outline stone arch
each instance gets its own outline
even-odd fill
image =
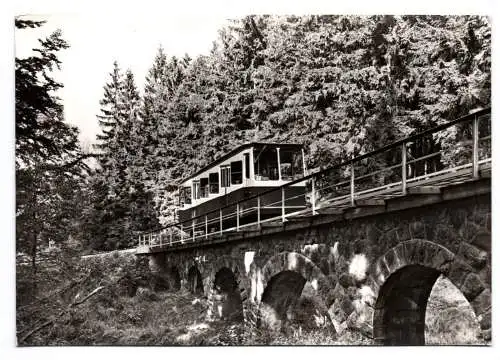
[[[331,285],[328,279],[318,267],[310,259],[299,253],[293,252],[283,252],[270,258],[263,267],[261,273],[261,278],[262,290],[264,291],[271,279],[276,275],[284,271],[291,271],[297,273],[302,276],[302,278],[311,283],[313,287],[321,296],[327,305],[330,301],[328,295],[331,289]],[[262,295],[257,292],[255,302],[260,303]]]
[[[151,285],[154,291],[176,291],[180,289],[181,285],[181,278],[180,273],[178,267],[174,265],[170,265],[168,260],[164,253],[159,253],[157,254],[153,254],[148,257],[149,265],[150,270],[152,274],[152,283]]]
[[[206,274],[204,276],[206,279],[206,287],[208,291],[212,290],[214,286],[215,277],[217,272],[223,268],[228,268],[234,275],[240,294],[242,298],[242,302],[246,300],[246,296],[247,290],[245,287],[245,274],[241,272],[241,269],[244,269],[244,262],[239,263],[238,260],[233,258],[229,256],[223,256],[211,262],[209,268],[205,269]]]
[[[204,292],[202,277],[200,272],[196,264],[194,264],[188,269],[187,276],[187,287],[190,292],[194,294],[203,294]]]
[[[474,278],[474,270],[448,249],[438,244],[426,240],[414,239],[399,244],[382,255],[375,264],[374,275],[371,280],[371,286],[376,296],[373,315],[373,335],[376,342],[388,345],[425,345],[425,316],[428,298],[438,277],[442,274],[448,278],[464,295],[471,305],[477,316],[485,312],[481,307],[483,302],[474,300],[484,288],[481,288],[471,291],[466,283],[468,278]]]
[[[300,253],[292,252],[284,252],[274,256],[267,261],[260,273],[253,275],[257,278],[253,285],[260,289],[251,293],[255,295],[255,300],[260,306],[260,315],[261,321],[271,328],[276,329],[281,328],[284,320],[290,320],[295,317],[291,309],[297,306],[302,293],[307,283],[308,291],[313,293],[317,308],[321,309],[326,325],[329,327],[333,324],[328,313],[329,295],[332,289],[332,285],[320,269],[309,259]]]
[[[210,262],[210,266],[205,268],[204,281],[206,292],[208,296],[209,307],[207,315],[207,319],[221,318],[227,320],[241,321],[244,317],[244,305],[247,301],[244,274],[239,271],[243,267],[243,261],[240,265],[237,260],[230,256],[222,256]],[[221,288],[220,284],[221,280],[224,284]]]
[[[225,266],[218,270],[215,274],[212,282],[213,286],[211,290],[211,296],[213,304],[213,314],[218,318],[233,321],[239,321],[243,320],[243,303],[241,298],[241,294],[237,277],[233,271],[233,270]]]

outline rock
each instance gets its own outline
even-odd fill
[[[339,278],[338,280],[341,285],[345,288],[347,288],[355,285],[355,281],[353,277],[349,274],[347,273],[343,273]]]
[[[481,332],[482,334],[483,339],[486,341],[491,341],[492,337],[491,333],[491,329],[487,329],[489,330],[484,330]]]
[[[465,242],[462,242],[458,252],[458,256],[462,257],[468,264],[477,269],[483,268],[486,263],[488,258],[488,254],[487,252]]]
[[[346,322],[348,328],[360,332],[364,335],[368,337],[372,337],[373,329],[370,323],[370,315],[363,313],[359,314],[354,311],[348,318]]]
[[[491,329],[491,311],[487,311],[487,312],[481,315],[480,314],[479,321],[481,329],[486,330]]]
[[[471,243],[481,249],[487,251],[491,251],[491,234],[487,232],[479,232],[474,238]]]
[[[476,297],[481,291],[485,289],[485,286],[477,274],[471,273],[466,277],[464,282],[460,289],[462,292],[465,298],[470,301]]]
[[[476,315],[480,315],[491,309],[491,292],[489,289],[485,289],[471,301],[471,305],[475,311]]]
[[[453,284],[459,288],[461,287],[469,273],[473,272],[473,268],[469,265],[464,262],[459,260],[455,258],[450,267],[449,274],[448,272],[447,276]]]
[[[351,300],[347,297],[344,297],[340,302],[340,307],[344,312],[346,315],[350,315],[354,310],[354,307]]]
[[[426,238],[425,229],[425,225],[423,222],[419,221],[414,221],[416,222],[410,223],[409,227],[413,238]]]

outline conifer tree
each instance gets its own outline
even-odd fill
[[[99,119],[103,132],[98,138],[99,142],[98,146],[102,152],[100,167],[94,174],[89,186],[92,192],[92,201],[89,205],[90,209],[86,213],[86,223],[92,232],[92,239],[88,242],[95,249],[107,250],[134,246],[137,232],[146,230],[157,225],[157,215],[154,209],[154,204],[151,200],[151,194],[144,188],[143,179],[139,176],[142,172],[140,148],[142,144],[138,136],[141,122],[139,116],[140,98],[134,79],[133,73],[128,69],[123,77],[116,61],[113,71],[110,75],[111,80],[104,86],[104,96],[100,103],[102,107]]]
[[[19,255],[29,255],[33,274],[33,283],[29,291],[32,296],[36,295],[35,288],[39,255],[51,244],[65,247],[70,236],[74,234],[79,215],[79,197],[81,193],[81,179],[87,166],[81,161],[92,154],[83,154],[78,144],[78,130],[64,122],[63,107],[55,92],[64,86],[53,79],[53,71],[59,69],[61,63],[58,58],[59,52],[70,46],[62,37],[62,32],[57,30],[45,39],[39,40],[39,45],[28,58],[15,58],[16,159],[16,249]],[[14,23],[18,31],[27,28],[37,28],[45,23],[17,18]]]

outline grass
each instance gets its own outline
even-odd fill
[[[431,345],[473,345],[485,344],[480,337],[480,328],[476,317],[471,306],[460,291],[446,278],[440,277],[436,282],[431,293],[427,306],[426,319],[426,330],[425,332],[426,344]]]

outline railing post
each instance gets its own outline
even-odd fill
[[[351,170],[350,187],[350,191],[351,205],[354,206],[355,206],[355,201],[354,196],[355,186],[354,179],[355,181],[354,166],[354,162],[351,162]]]
[[[223,227],[223,217],[222,210],[221,208],[219,212],[220,214],[220,220],[219,218],[220,226],[220,234],[222,237]]]
[[[407,179],[407,149],[406,144],[407,143],[403,142],[402,147],[402,194],[406,196],[407,191],[407,187],[406,183]]]
[[[195,221],[193,218],[192,223],[192,230],[193,234],[192,239],[194,243],[195,240]]]
[[[150,232],[149,237],[149,246],[151,246],[152,242],[152,235]]]
[[[312,212],[313,216],[316,215],[316,196],[315,191],[316,193],[315,185],[315,181],[314,175],[311,179],[312,184],[311,195],[311,200]]]
[[[276,148],[277,154],[278,171],[278,180],[282,181],[281,167],[280,152],[280,148],[278,147]]]
[[[208,215],[205,215],[205,239],[209,238],[208,237]]]
[[[284,222],[286,221],[285,216],[285,187],[282,187],[281,190],[281,208],[282,218],[282,222]]]
[[[240,204],[241,203],[237,202],[236,207],[236,219],[237,221],[236,226],[236,230],[239,231],[240,221],[239,216],[240,208]]]
[[[181,222],[180,226],[181,234],[180,239],[182,244],[183,240],[183,234],[184,236],[183,232],[184,233],[183,229],[183,225]]]
[[[303,175],[303,176],[307,176],[306,166],[305,161],[304,150],[302,147],[301,151],[302,159]]]
[[[160,238],[160,246],[162,246],[162,241],[163,235],[162,237],[163,233],[163,230],[159,232],[161,233],[159,234]]]
[[[473,169],[472,174],[473,178],[478,178],[479,176],[479,166],[478,168],[479,162],[479,131],[478,122],[479,120],[476,114],[473,119],[473,153],[473,157],[472,161]]]
[[[172,245],[173,235],[173,227],[170,227],[170,246]]]
[[[260,194],[257,198],[257,224],[260,229],[261,213],[261,199]]]

